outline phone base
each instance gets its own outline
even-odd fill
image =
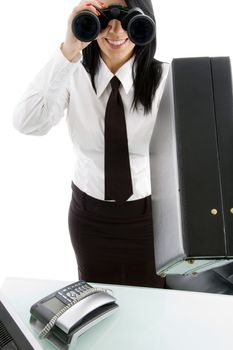
[[[68,345],[89,329],[95,325],[115,312],[118,308],[118,304],[113,303],[111,304],[103,305],[103,306],[95,310],[85,317],[82,321],[82,323],[75,328],[71,330],[68,334],[55,325],[48,336],[47,339],[58,347],[59,349],[64,350],[68,349]],[[32,316],[30,317],[30,323],[38,334],[44,328],[44,324],[40,321]]]

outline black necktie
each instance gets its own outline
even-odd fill
[[[119,91],[120,80],[115,76],[111,80],[112,91],[106,106],[105,121],[105,200],[115,200],[121,202],[125,201],[133,194],[131,174],[130,169],[129,156],[127,134],[125,117],[123,103]]]

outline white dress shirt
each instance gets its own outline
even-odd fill
[[[104,200],[104,122],[106,105],[111,91],[110,80],[114,76],[102,59],[99,71],[95,78],[97,95],[93,89],[90,77],[81,62],[81,53],[73,63],[67,60],[59,48],[52,58],[37,75],[14,110],[14,125],[20,132],[31,135],[44,135],[61,120],[67,110],[66,117],[70,136],[73,143],[76,160],[73,177],[74,184],[89,195],[98,199]],[[139,104],[137,112],[130,110],[134,92],[132,73],[133,56],[115,74],[122,83],[119,90],[123,101],[125,113],[133,190],[133,195],[127,200],[136,200],[147,196],[151,194],[149,151],[149,145],[168,70],[169,64],[163,63],[163,72],[161,80],[153,101],[152,111],[147,115],[143,115],[143,106]]]

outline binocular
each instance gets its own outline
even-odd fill
[[[107,8],[103,10],[99,9],[97,10],[101,13],[99,17],[90,11],[82,11],[75,16],[72,22],[72,30],[75,37],[81,41],[86,42],[90,42],[96,39],[100,32],[102,30],[106,28],[110,20],[115,19],[120,21],[123,29],[127,31],[129,39],[134,43],[141,46],[145,45],[149,43],[154,39],[155,35],[155,23],[152,18],[144,14],[142,10],[138,7],[130,9],[125,8],[120,5],[112,5]]]

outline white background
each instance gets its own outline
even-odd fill
[[[68,15],[78,2],[69,0],[58,1],[52,0],[14,0],[1,2],[0,21],[1,50],[0,79],[1,98],[0,135],[0,284],[6,276],[42,278],[66,280],[78,280],[76,262],[70,241],[67,222],[67,216],[71,193],[70,187],[73,168],[73,151],[64,120],[45,136],[41,137],[20,135],[12,126],[12,113],[14,107],[31,80],[45,64],[64,39]],[[232,38],[233,30],[231,0],[199,0],[192,1],[182,0],[153,0],[157,23],[157,51],[156,58],[163,61],[171,62],[172,58],[179,57],[204,56],[233,56]]]

